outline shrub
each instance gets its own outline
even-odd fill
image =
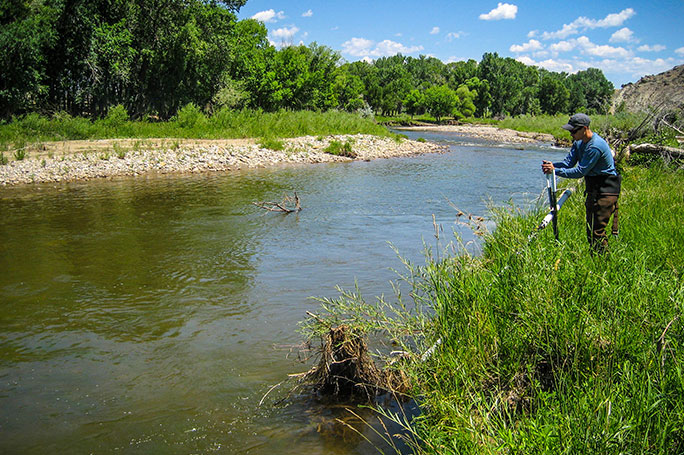
[[[4,154],[5,153],[0,152],[0,165],[6,165],[8,163],[8,159],[7,158]]]
[[[178,111],[176,116],[175,121],[179,127],[183,128],[190,129],[194,128],[199,123],[205,122],[206,118],[197,106],[193,103],[188,103]]]
[[[262,138],[258,144],[261,148],[268,149],[276,151],[280,151],[285,148],[285,144],[282,140],[274,138]]]
[[[352,150],[352,141],[347,141],[344,143],[336,140],[332,140],[326,149],[324,149],[326,153],[338,156],[342,156],[352,158],[356,158],[357,154]]]
[[[121,126],[129,120],[129,115],[126,109],[123,105],[119,104],[118,105],[110,107],[106,116],[104,120],[105,124],[110,127],[116,128]]]

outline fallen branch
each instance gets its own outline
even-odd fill
[[[253,205],[269,211],[288,213],[298,212],[302,210],[300,203],[300,200],[296,192],[294,192],[294,197],[292,198],[286,195],[280,203],[276,202],[253,202]],[[288,204],[293,205],[294,203],[294,207],[288,207]]]
[[[645,144],[629,145],[623,152],[624,159],[629,159],[631,154],[655,154],[664,156],[668,156],[671,158],[684,158],[684,149],[647,143],[643,143]]]

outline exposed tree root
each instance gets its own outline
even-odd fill
[[[383,369],[378,368],[368,352],[368,348],[364,339],[358,336],[347,324],[332,328],[323,336],[319,363],[302,377],[301,381],[314,387],[315,392],[319,395],[338,400],[361,401],[372,401],[380,392],[392,392],[396,394],[405,394],[409,388],[409,380],[402,371],[387,367]]]

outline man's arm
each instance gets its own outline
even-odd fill
[[[600,156],[600,152],[597,148],[591,147],[587,147],[577,165],[571,168],[559,168],[553,164],[557,168],[555,172],[557,175],[566,178],[580,178],[586,176],[589,171],[595,166]]]
[[[568,169],[573,167],[577,162],[577,148],[574,143],[570,151],[563,161],[559,162],[554,162],[553,164],[554,168]],[[559,175],[561,174],[556,173]]]

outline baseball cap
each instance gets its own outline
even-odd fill
[[[579,127],[589,127],[590,123],[590,118],[585,114],[581,113],[577,113],[570,117],[568,123],[562,126],[562,128],[571,131]]]

